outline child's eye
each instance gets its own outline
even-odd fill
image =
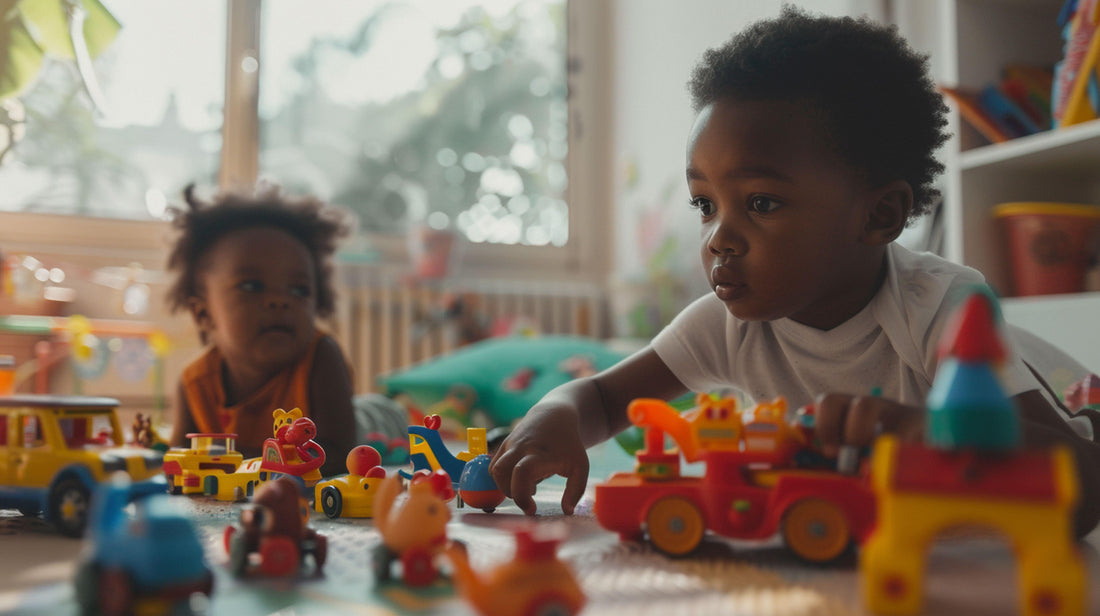
[[[751,198],[749,204],[749,210],[754,212],[767,214],[774,211],[782,206],[782,203],[765,196],[757,195]]]
[[[699,210],[701,216],[706,217],[715,214],[715,207],[712,201],[704,197],[694,197],[688,202],[691,208]]]
[[[237,284],[237,288],[243,291],[251,293],[255,292],[259,292],[263,290],[263,284],[257,280],[246,280]]]
[[[291,287],[291,294],[298,297],[309,297],[311,294],[311,290],[309,286],[305,285],[295,285]]]

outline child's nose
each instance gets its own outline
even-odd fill
[[[742,256],[748,251],[748,246],[743,235],[739,230],[735,221],[724,218],[716,222],[706,241],[709,252],[715,256]]]
[[[289,306],[289,300],[290,296],[289,292],[281,292],[273,290],[267,294],[267,302],[270,308],[285,308]]]

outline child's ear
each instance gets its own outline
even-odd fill
[[[880,187],[876,191],[874,201],[868,211],[862,238],[865,243],[873,245],[885,245],[897,238],[905,228],[908,217],[913,205],[913,194],[910,185],[905,180],[896,180]]]

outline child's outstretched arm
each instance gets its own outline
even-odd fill
[[[346,457],[361,435],[357,435],[352,402],[353,390],[349,371],[339,344],[332,337],[324,336],[318,343],[310,376],[309,394],[310,414],[317,427],[316,441],[326,452],[326,462],[320,469],[323,476],[327,477],[346,473]]]
[[[555,388],[534,405],[499,448],[490,465],[490,473],[503,493],[512,498],[525,513],[532,515],[537,511],[533,498],[537,482],[556,474],[566,477],[567,482],[561,503],[563,512],[570,515],[585,490],[590,467],[585,448],[607,439],[627,427],[626,407],[632,399],[643,397],[671,399],[685,392],[685,388],[652,348],[648,347],[595,376],[575,380]]]
[[[895,434],[904,440],[917,440],[923,438],[925,409],[904,405],[881,397],[828,394],[820,397],[815,403],[816,436],[821,442],[825,455],[835,455],[841,445],[870,446],[879,431]],[[1021,423],[1025,444],[1029,446],[1048,446],[1060,443],[1068,445],[1076,458],[1080,487],[1080,497],[1076,520],[1076,534],[1080,537],[1091,531],[1100,520],[1100,445],[1080,437],[1062,419],[1057,412],[1036,389],[1016,395],[1013,399],[1021,413]]]

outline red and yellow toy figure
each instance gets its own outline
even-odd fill
[[[267,471],[292,475],[301,478],[306,488],[312,488],[322,477],[319,469],[325,462],[325,452],[313,439],[318,432],[312,420],[302,416],[301,409],[295,408],[290,411],[279,409],[273,410],[273,426],[274,438],[266,439],[263,446],[261,468]]]
[[[228,526],[222,539],[229,556],[229,570],[235,575],[256,574],[275,577],[293,576],[309,555],[313,558],[315,572],[319,574],[325,562],[327,551],[327,539],[308,526],[309,506],[300,496],[297,483],[289,477],[281,477],[263,484],[257,491],[251,503],[241,509],[239,526]]]
[[[865,537],[874,523],[874,500],[864,475],[846,476],[830,469],[795,468],[796,454],[809,448],[802,431],[780,419],[787,406],[782,398],[761,405],[749,424],[743,423],[735,401],[702,394],[696,397],[697,408],[682,416],[666,402],[654,399],[635,399],[627,409],[632,424],[646,428],[645,448],[637,452],[635,473],[616,473],[596,488],[594,512],[601,525],[628,540],[647,538],[657,549],[672,555],[684,555],[697,548],[707,530],[738,539],[764,539],[780,531],[789,550],[811,562],[828,562],[842,555],[853,541]],[[689,462],[705,461],[706,468],[704,476],[680,476],[680,451],[663,449],[666,434],[672,436]],[[765,425],[770,426],[771,437],[749,441],[749,425],[763,434]]]
[[[399,500],[402,491],[401,478],[395,475],[383,480],[374,499],[374,522],[382,537],[382,543],[377,545],[372,555],[373,570],[377,581],[382,583],[391,579],[393,562],[400,559],[404,584],[415,587],[428,585],[438,577],[439,571],[435,561],[447,546],[446,525],[452,516],[447,501],[454,497],[451,480],[443,470],[415,475],[409,484],[406,498]]]
[[[556,549],[563,533],[560,525],[543,525],[515,529],[516,551],[513,561],[502,564],[481,575],[471,569],[464,544],[455,542],[446,551],[453,564],[455,581],[463,597],[483,616],[523,616],[535,614],[551,614],[565,616],[577,614],[584,606],[586,598],[572,570],[556,556]]]
[[[1083,562],[1073,542],[1073,511],[1079,492],[1072,454],[1065,448],[1022,450],[1018,412],[998,382],[994,369],[1004,358],[1004,350],[995,323],[995,300],[985,292],[971,294],[948,324],[940,349],[940,365],[927,401],[928,412],[924,443],[903,443],[888,435],[877,439],[872,456],[872,483],[878,502],[878,524],[860,553],[864,602],[872,611],[885,614],[912,614],[921,610],[927,551],[937,535],[952,528],[976,526],[995,530],[1008,539],[1017,555],[1020,611],[1024,616],[1085,614],[1085,580]]]

